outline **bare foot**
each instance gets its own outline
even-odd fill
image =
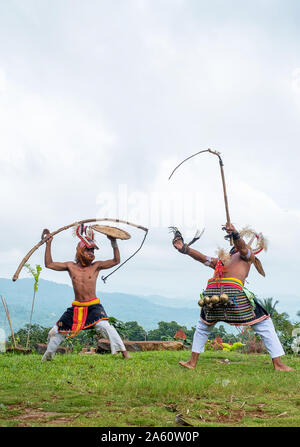
[[[279,358],[274,358],[272,359],[274,368],[275,370],[286,371],[294,371],[294,369],[282,363],[281,359],[278,357]]]
[[[122,351],[122,354],[124,359],[128,359],[133,358],[129,355],[128,351]]]
[[[179,364],[180,365],[188,369],[193,369],[196,367],[189,362],[190,361],[184,362],[184,361],[180,361]]]
[[[282,365],[274,365],[274,369],[276,370],[285,371],[294,371],[294,369],[284,364],[280,364]]]

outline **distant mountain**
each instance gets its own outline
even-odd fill
[[[98,295],[108,315],[123,321],[137,321],[145,330],[156,329],[158,321],[175,321],[188,328],[195,326],[198,318],[200,309],[195,300],[194,307],[191,301],[187,303],[161,296],[143,297],[121,293],[107,293],[102,291]],[[70,307],[74,297],[73,290],[70,286],[41,279],[39,281],[39,287],[36,297],[33,318],[33,322],[41,325],[47,327],[53,326],[67,307]],[[29,322],[32,302],[33,290],[33,279],[29,278],[23,279],[13,282],[8,279],[0,278],[0,295],[3,295],[6,300],[12,321],[13,329],[16,331]],[[0,304],[0,326],[6,321],[4,311]],[[8,328],[6,322],[4,327]]]
[[[145,330],[156,329],[159,321],[175,321],[189,329],[196,325],[200,313],[200,309],[197,304],[197,299],[193,300],[181,298],[170,298],[158,295],[140,296],[121,293],[109,293],[101,291],[98,295],[108,315],[123,321],[137,321]],[[45,327],[52,327],[66,309],[70,307],[74,298],[73,289],[68,285],[40,279],[34,309],[33,322]],[[0,278],[0,293],[6,300],[12,321],[13,329],[16,331],[27,323],[29,323],[33,292],[33,279],[29,278],[23,279],[13,282],[9,279]],[[288,312],[291,321],[300,321],[296,314],[300,309],[300,298],[290,295],[281,300],[277,296],[273,299],[279,301],[277,308],[279,312]],[[0,303],[0,328],[4,327],[7,332],[9,329],[2,303]],[[223,324],[228,332],[235,332],[235,327]]]

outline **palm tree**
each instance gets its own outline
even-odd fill
[[[278,313],[276,306],[279,302],[277,299],[273,304],[273,298],[271,297],[260,300],[258,298],[257,300],[262,307],[269,313],[272,318],[272,316],[274,313]]]

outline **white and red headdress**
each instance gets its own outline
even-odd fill
[[[254,230],[248,227],[244,227],[239,233],[245,242],[247,247],[251,250],[254,255],[254,265],[259,273],[263,276],[265,276],[265,273],[261,263],[257,256],[262,250],[267,250],[267,246],[268,244],[266,239],[262,233],[258,233]],[[227,264],[230,258],[230,253],[223,249],[219,249],[217,253],[218,258],[222,261],[223,265]],[[254,248],[252,247],[252,243],[256,243]],[[235,249],[233,247],[231,250]]]
[[[80,245],[88,248],[92,248],[99,249],[95,242],[94,236],[94,232],[91,226],[85,226],[84,224],[80,224],[75,227],[75,234],[80,240]]]
[[[260,254],[259,253],[263,250],[267,251],[267,241],[265,237],[264,237],[262,233],[258,233],[254,230],[248,227],[245,227],[239,232],[241,237],[245,240],[246,245],[251,249],[254,255]],[[252,247],[252,245],[255,241],[256,243],[255,247]],[[248,241],[246,240],[244,239],[248,239]]]

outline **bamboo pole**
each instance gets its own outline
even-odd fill
[[[224,200],[225,206],[226,218],[227,224],[231,224],[230,219],[229,210],[227,193],[226,188],[225,177],[223,165],[224,167],[224,165],[219,153],[211,150],[208,151],[218,156],[221,174],[223,189]],[[229,239],[231,247],[233,244],[233,240],[232,235]]]
[[[13,330],[9,313],[7,305],[5,300],[2,295],[1,297],[2,303],[8,320],[11,332],[12,339],[13,341],[14,347],[16,350],[16,343]]]

